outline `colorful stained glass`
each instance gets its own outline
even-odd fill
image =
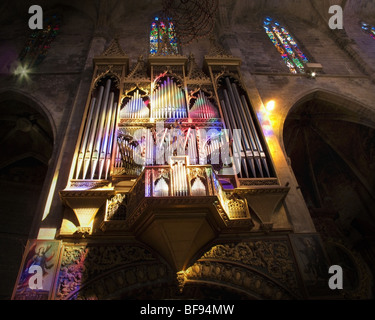
[[[162,55],[177,54],[179,53],[177,37],[174,25],[170,18],[168,18],[163,21],[157,17],[156,17],[151,25],[150,38],[150,54],[153,55],[158,54]]]
[[[173,51],[174,52],[177,54],[178,52],[178,48],[177,37],[174,25],[172,21],[169,21],[169,26],[168,31],[169,41]]]
[[[150,52],[151,54],[155,54],[159,51],[158,50],[159,34],[158,27],[156,23],[157,22],[153,22],[151,26],[150,39]]]
[[[51,17],[45,19],[43,24],[44,28],[41,30],[34,30],[30,35],[22,51],[19,56],[19,60],[23,63],[23,68],[31,68],[39,65],[45,58],[49,49],[50,49],[52,43],[55,39],[60,29],[60,19],[56,14]]]
[[[368,24],[364,22],[362,22],[361,25],[362,30],[366,33],[370,35],[374,40],[375,38],[375,27]]]
[[[308,61],[307,57],[303,53],[298,46],[296,42],[289,32],[276,21],[269,17],[264,19],[264,28],[268,36],[280,54],[283,60],[289,69],[291,73],[297,74],[298,73],[305,73],[304,66]]]

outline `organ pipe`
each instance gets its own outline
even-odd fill
[[[151,100],[152,102],[152,118],[160,119],[161,118],[172,118],[176,119],[181,118],[186,118],[187,114],[186,107],[186,103],[183,92],[169,76],[160,85],[158,89],[153,92]]]
[[[173,195],[178,196],[186,196],[188,195],[187,174],[186,165],[180,161],[176,161],[173,165],[172,167]]]
[[[114,95],[111,91],[109,103],[108,110],[105,121],[105,127],[103,131],[103,136],[99,142],[100,149],[99,154],[99,172],[98,176],[101,177],[103,172],[107,149],[109,131],[111,123],[110,124],[111,120],[113,111],[113,105]]]
[[[76,170],[76,174],[75,179],[78,179],[81,171],[84,158],[84,155],[87,142],[90,130],[92,123],[92,119],[95,107],[96,99],[97,98],[93,98],[91,104],[89,113],[86,124],[85,130],[82,141],[81,146],[78,157],[78,161]]]
[[[255,164],[257,165],[258,170],[263,178],[262,168],[259,157],[256,157],[256,154],[254,152],[253,146],[251,143],[251,137],[247,135],[249,134],[248,127],[244,123],[244,107],[242,106],[237,87],[234,83],[230,84],[229,78],[226,78],[226,83],[229,90],[229,94],[233,107],[234,105],[239,116],[238,118],[239,120],[238,122],[243,133],[243,138],[246,146],[245,157],[250,166],[253,176],[256,177]],[[252,151],[249,158],[247,151]]]
[[[101,112],[100,120],[95,140],[95,148],[92,154],[91,165],[91,180],[95,178],[94,177],[96,171],[99,158],[100,146],[103,134],[105,120],[107,112],[108,100],[110,93],[111,80],[109,79],[106,84],[105,92],[104,93],[103,104]]]
[[[234,107],[230,103],[228,95],[227,90],[224,89],[225,107],[229,116],[229,119],[231,123],[231,131],[233,132],[234,129],[239,129],[239,127],[236,122],[235,117],[232,111]],[[242,165],[245,171],[245,176],[249,178],[249,174],[247,164],[245,159],[241,157],[241,159]],[[242,138],[241,141],[241,150],[245,151],[245,155],[246,155],[247,145],[244,145],[244,142]],[[255,175],[255,169],[251,162],[250,163],[250,164],[253,175]],[[242,176],[242,172],[240,172],[240,176]]]
[[[194,104],[192,108],[191,109],[191,117],[194,118],[198,118],[207,119],[216,118],[218,117],[216,109],[213,104],[209,101],[205,94],[200,91]]]
[[[258,170],[260,173],[261,177],[264,177],[260,158],[257,146],[256,146],[252,132],[249,132],[249,123],[244,111],[244,105],[242,105],[241,99],[240,99],[238,90],[236,85],[233,83],[232,85],[236,100],[239,106],[240,112],[240,117],[245,123],[246,121],[245,130],[246,128],[245,133],[249,139],[251,145],[252,156],[255,160]]]
[[[251,129],[255,137],[255,140],[258,147],[258,149],[260,152],[261,159],[265,169],[268,177],[272,176],[271,175],[268,165],[266,155],[264,152],[262,145],[260,141],[259,136],[257,132],[252,118],[250,114],[249,109],[245,98],[242,94],[241,98],[243,102],[243,104],[247,113],[248,118],[250,119],[250,123]]]
[[[226,86],[222,90],[222,95],[223,99],[221,101],[224,116],[228,119],[227,124],[231,132],[233,129],[238,128],[243,132],[241,142],[243,152],[242,161],[242,166],[246,177],[250,177],[247,167],[249,167],[251,171],[251,177],[270,177],[270,173],[267,162],[267,157],[263,150],[262,144],[257,131],[247,103],[244,95],[240,95],[237,85],[235,83],[231,83],[230,79],[226,76],[225,81]],[[233,113],[235,112],[237,116]]]
[[[111,81],[109,78],[104,86],[99,86],[97,96],[92,98],[87,118],[86,125],[81,140],[75,171],[75,179],[89,179],[94,180],[107,179],[111,163],[113,147],[113,138],[116,125],[117,115],[117,103],[113,101],[115,97],[113,92],[111,92]]]
[[[115,148],[114,141],[115,130],[118,117],[120,109],[120,106],[116,101],[113,106],[113,112],[112,116],[110,129],[109,134],[109,141],[107,147],[106,163],[105,172],[105,180],[107,180],[110,167],[112,159],[114,159],[115,158],[111,155],[115,153],[117,149]]]
[[[86,146],[84,162],[84,166],[83,175],[82,179],[86,179],[87,172],[90,164],[91,154],[92,156],[92,150],[96,133],[97,126],[99,114],[103,96],[104,88],[102,85],[99,89],[99,99],[97,99],[97,101],[95,113],[92,124],[93,124],[92,128],[91,129],[89,140]]]

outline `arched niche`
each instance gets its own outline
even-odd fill
[[[39,202],[52,155],[54,146],[54,131],[50,121],[41,107],[34,101],[26,96],[13,92],[7,92],[0,95],[0,150],[4,151],[0,153],[0,186],[1,204],[0,215],[1,219],[0,236],[0,249],[4,254],[0,256],[0,271],[3,277],[0,287],[0,298],[9,299],[16,279],[19,266],[21,262],[24,247],[28,239]]]
[[[283,141],[286,153],[317,230],[324,239],[334,239],[342,241],[349,248],[360,254],[370,267],[375,261],[375,244],[372,236],[375,230],[375,216],[374,211],[375,199],[375,128],[374,113],[357,103],[336,95],[331,95],[326,92],[315,92],[304,97],[291,108],[285,120],[283,131]]]

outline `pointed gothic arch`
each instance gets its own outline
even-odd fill
[[[10,299],[1,295],[5,292],[11,292],[17,277],[17,271],[22,259],[22,254],[28,238],[34,231],[33,224],[37,217],[41,200],[44,196],[43,189],[50,170],[50,161],[56,148],[54,127],[43,107],[29,96],[19,92],[5,91],[0,94],[0,147],[3,151],[0,155],[0,189],[1,201],[0,218],[2,222],[0,229],[0,251],[5,252],[13,252],[13,254],[0,257],[0,270],[4,277],[0,289],[0,299]]]
[[[375,204],[374,190],[375,176],[373,168],[375,167],[375,114],[363,106],[341,96],[323,91],[315,91],[302,98],[292,107],[287,116],[284,124],[283,138],[286,154],[290,159],[292,168],[317,230],[321,234],[323,239],[331,239],[342,242],[349,248],[354,248],[360,255],[361,264],[372,265],[374,260],[374,246],[366,242],[375,228],[375,218],[371,209]],[[355,293],[364,284],[358,281],[357,286],[347,290],[346,294],[350,295]],[[358,266],[358,274],[344,269],[344,274],[352,272],[359,279],[365,279],[365,275]],[[369,283],[366,288],[373,284]]]

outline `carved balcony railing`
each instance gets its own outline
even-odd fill
[[[236,196],[230,191],[225,191],[222,186],[211,165],[188,165],[188,157],[171,157],[171,165],[163,165],[159,166],[145,167],[142,173],[138,178],[131,189],[127,194],[117,195],[107,201],[105,221],[102,226],[104,230],[114,230],[118,228],[123,230],[127,229],[139,219],[145,211],[150,210],[158,206],[166,209],[171,208],[178,208],[182,210],[194,207],[205,207],[215,212],[224,225],[229,226],[242,226],[250,229],[253,225],[246,199]]]

